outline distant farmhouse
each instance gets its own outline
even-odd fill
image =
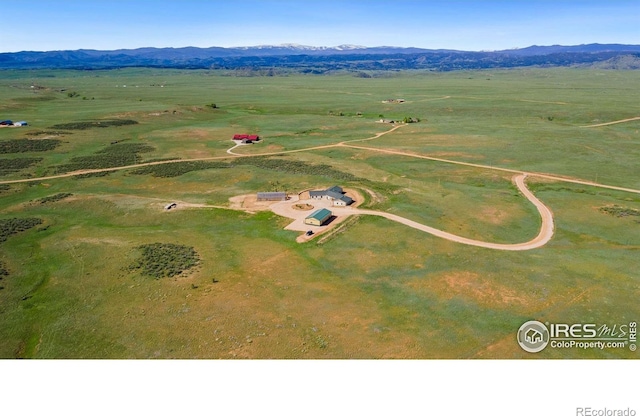
[[[258,141],[260,141],[260,137],[257,135],[237,134],[235,134],[232,140],[238,142],[245,144],[252,144]]]
[[[343,189],[338,186],[334,186],[325,190],[319,191],[310,191],[309,193],[311,199],[326,199],[331,200],[334,206],[346,206],[351,205],[354,201],[353,199],[345,195]]]
[[[284,201],[288,198],[285,192],[258,192],[257,195],[257,200],[260,201]]]
[[[318,226],[322,226],[330,220],[332,216],[332,212],[326,208],[322,208],[312,213],[312,214],[305,218],[304,223],[310,225]]]

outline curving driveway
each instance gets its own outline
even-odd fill
[[[518,188],[530,202],[534,204],[541,216],[542,222],[540,230],[537,236],[531,240],[523,243],[507,244],[494,243],[475,240],[455,235],[390,213],[365,210],[355,209],[355,213],[360,214],[380,216],[397,222],[444,239],[468,245],[498,250],[519,251],[529,250],[541,247],[552,239],[554,232],[554,226],[553,215],[550,209],[534,196],[532,192],[526,187],[525,182],[526,175],[522,174],[514,177],[514,181]]]

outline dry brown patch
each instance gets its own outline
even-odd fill
[[[266,145],[264,152],[267,153],[271,153],[281,151],[285,148],[284,147],[280,145],[271,144],[267,146]]]
[[[212,153],[208,150],[200,150],[193,149],[186,151],[182,154],[187,158],[192,159],[205,158],[212,157]]]
[[[455,297],[465,298],[484,306],[495,307],[528,306],[532,303],[531,299],[515,290],[472,272],[466,271],[448,273],[429,279],[418,279],[409,283],[409,286],[419,291],[427,291],[435,294],[445,299],[451,299]]]
[[[509,217],[506,212],[499,209],[495,207],[486,207],[480,212],[482,219],[491,224],[497,225],[504,224]]]
[[[455,158],[476,159],[481,159],[484,157],[477,155],[461,152],[436,152],[428,154],[433,157],[444,158]]]
[[[98,238],[84,237],[82,238],[73,238],[68,242],[74,242],[99,245],[108,245],[125,246],[130,244],[126,241],[114,238]]]
[[[192,129],[188,129],[185,133],[187,133],[193,138],[201,139],[206,138],[210,138],[211,136],[211,130],[205,129],[200,129],[190,128]]]
[[[370,195],[371,199],[371,205],[374,205],[383,202],[383,197],[377,193],[369,189],[365,189],[366,192]]]

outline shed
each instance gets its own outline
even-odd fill
[[[25,121],[19,121],[12,124],[15,126],[26,126],[29,124]]]
[[[257,200],[260,201],[285,201],[286,199],[286,193],[284,192],[258,192],[257,195]]]
[[[304,219],[305,224],[311,225],[320,226],[326,223],[332,216],[332,212],[326,208],[322,208],[314,212],[310,215]]]

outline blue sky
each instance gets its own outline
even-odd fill
[[[151,0],[0,0],[3,16],[0,26],[0,52],[57,50],[68,49],[113,49],[146,47],[221,46],[225,47],[291,43],[315,46],[333,46],[343,44],[370,46],[396,46],[469,50],[496,50],[537,45],[597,43],[617,43],[640,44],[640,0],[573,0],[507,0],[503,1],[363,0],[183,0],[179,1]]]

